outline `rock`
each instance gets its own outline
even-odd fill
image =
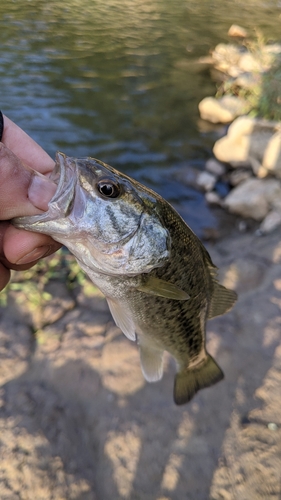
[[[247,31],[242,27],[241,27],[238,25],[233,24],[229,29],[228,31],[228,35],[233,37],[237,37],[246,38],[248,35]]]
[[[265,120],[252,118],[248,116],[244,116],[236,119],[229,127],[227,135],[216,142],[213,149],[214,154],[219,161],[231,163],[230,164],[235,167],[240,166],[252,166],[256,159],[263,166],[263,161],[264,153],[267,148],[269,141],[278,129],[278,123]]]
[[[216,183],[216,179],[217,180],[215,176],[208,172],[201,172],[198,177],[197,180],[197,185],[201,188],[202,188],[206,191],[211,191],[214,187]]]
[[[275,55],[281,54],[281,44],[279,43],[272,43],[274,44],[269,44],[264,46],[263,48],[263,52],[266,53],[276,54]]]
[[[241,56],[245,52],[245,48],[232,44],[227,44],[221,43],[217,45],[212,53],[212,57],[214,62],[214,66],[221,71],[225,73],[229,74],[230,68],[237,66]]]
[[[278,131],[272,136],[268,142],[267,146],[264,153],[262,165],[264,169],[270,173],[274,174],[276,177],[281,178],[281,131]]]
[[[241,88],[247,89],[251,89],[256,86],[261,84],[262,75],[258,73],[252,73],[243,72],[243,73],[238,75],[236,79],[233,81],[233,85],[236,85]]]
[[[244,78],[245,73],[252,80],[259,77],[259,74],[269,70],[275,62],[277,57],[281,52],[281,44],[272,44],[261,46],[259,50],[251,51],[244,47],[238,45],[221,43],[217,45],[212,53],[213,64],[216,69],[233,78]],[[232,26],[229,31],[230,36],[242,36],[242,30],[240,35],[239,31],[244,29],[234,25]],[[234,34],[236,29],[237,35]],[[256,76],[252,74],[256,72]]]
[[[280,184],[277,180],[271,179],[262,180],[253,178],[247,180],[232,190],[227,196],[224,201],[224,206],[228,208],[230,212],[231,212],[244,217],[250,217],[258,221],[264,219],[277,199],[281,199],[281,188]]]
[[[210,56],[203,56],[199,57],[197,61],[198,61],[198,63],[203,65],[204,67],[204,65],[208,67],[212,65],[213,64],[213,60],[212,56],[208,55]]]
[[[262,72],[264,71],[264,67],[261,61],[251,53],[246,53],[242,55],[241,56],[239,60],[238,65],[238,66],[242,72],[250,73],[255,72]]]
[[[262,234],[267,234],[271,232],[281,225],[281,211],[275,210],[271,210],[267,215],[263,221],[260,226],[259,231]]]
[[[226,169],[225,165],[218,161],[214,158],[211,158],[206,161],[205,166],[206,170],[217,177],[219,177],[225,174],[226,173]]]
[[[241,98],[234,96],[225,96],[219,99],[216,99],[212,97],[207,97],[202,100],[199,104],[199,111],[202,119],[207,120],[213,123],[228,123],[234,120],[236,117],[245,113],[248,111],[248,104]]]
[[[249,169],[241,168],[237,168],[236,170],[232,171],[229,177],[229,181],[232,186],[236,186],[241,183],[252,177],[251,171]]]
[[[205,194],[205,198],[207,202],[208,203],[212,205],[217,205],[221,206],[222,202],[222,201],[219,195],[214,191],[210,191]]]
[[[262,166],[260,159],[259,160],[253,156],[250,158],[251,162],[252,169],[255,175],[259,178],[264,178],[268,175],[268,171]]]

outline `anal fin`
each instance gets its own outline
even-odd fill
[[[181,405],[190,401],[199,390],[215,384],[224,378],[223,372],[211,356],[208,353],[205,360],[197,366],[193,366],[192,368],[185,368],[180,370],[175,377],[174,388],[174,400],[177,405]]]
[[[140,358],[142,371],[145,378],[148,382],[155,382],[161,379],[163,375],[163,351],[152,347],[147,345],[142,341],[139,346],[140,352]]]

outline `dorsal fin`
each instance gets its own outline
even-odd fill
[[[210,319],[217,316],[224,314],[229,311],[237,300],[237,295],[235,291],[228,289],[222,285],[218,283],[216,279],[213,276],[213,282],[214,288],[208,311],[208,318]]]

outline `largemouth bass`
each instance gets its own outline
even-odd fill
[[[66,246],[75,256],[81,267],[105,296],[115,322],[129,339],[138,343],[142,370],[146,380],[150,382],[161,379],[163,372],[163,352],[167,351],[175,358],[178,368],[174,384],[174,402],[179,405],[186,403],[201,389],[214,384],[223,378],[223,372],[206,350],[205,344],[206,320],[225,313],[232,307],[236,299],[236,293],[219,284],[216,278],[217,270],[204,246],[171,205],[160,196],[143,185],[100,161],[92,158],[75,159],[57,152],[56,166],[51,178],[57,185],[57,191],[49,203],[48,211],[40,215],[16,218],[12,221],[16,227],[47,234]]]

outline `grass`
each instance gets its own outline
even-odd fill
[[[99,294],[99,291],[80,268],[74,257],[66,249],[62,248],[53,255],[41,260],[33,267],[26,271],[13,271],[11,280],[7,287],[0,293],[0,307],[7,307],[9,292],[15,292],[15,299],[19,304],[28,303],[28,310],[41,309],[48,302],[52,299],[52,295],[45,289],[51,280],[57,280],[64,281],[69,290],[73,290],[79,286],[85,295],[90,297]]]

